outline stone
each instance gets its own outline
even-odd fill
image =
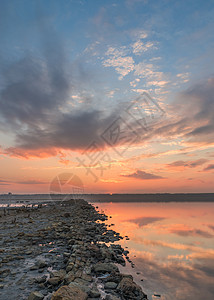
[[[44,299],[44,295],[42,293],[35,291],[33,292],[31,292],[30,297],[29,295],[28,300],[40,300]]]
[[[36,265],[32,265],[34,266],[30,267],[30,270],[33,271],[38,269],[39,267]]]
[[[139,286],[134,282],[132,277],[125,276],[127,277],[123,277],[123,278],[120,282],[117,288],[117,289],[122,295],[125,299],[128,298],[132,298],[140,300],[147,299],[147,297],[143,292],[140,286]]]
[[[70,284],[69,283],[74,281],[75,277],[74,273],[71,271],[68,273],[67,274],[64,279],[66,284]]]
[[[106,300],[119,300],[122,299],[114,295],[107,295],[105,299]]]
[[[66,268],[67,273],[68,272],[72,270],[74,266],[74,263],[71,262],[71,264],[70,262]]]
[[[63,286],[61,287],[52,295],[51,300],[86,300],[87,298],[87,293],[86,293],[79,287],[75,285],[71,286]]]
[[[43,268],[47,266],[47,263],[43,260],[39,260],[36,262],[36,266],[37,265],[39,269]]]
[[[89,294],[91,289],[89,286],[83,285],[76,282],[71,282],[69,285],[69,287],[78,287],[79,288],[86,293]]]
[[[46,276],[44,275],[45,276],[35,278],[35,281],[38,283],[44,283],[46,280]]]
[[[50,273],[51,277],[57,277],[61,280],[63,280],[64,279],[66,275],[66,271],[63,269],[58,270],[60,271],[54,271]]]
[[[87,274],[85,274],[83,273],[81,277],[83,280],[90,282],[94,281],[93,280],[92,276],[91,276]]]
[[[74,282],[75,282],[81,285],[87,285],[90,284],[86,281],[80,278],[75,278]]]
[[[62,280],[58,277],[53,277],[48,279],[48,283],[54,286],[58,285],[61,281]]]
[[[117,285],[117,283],[113,282],[106,282],[104,286],[106,290],[107,289],[116,289]]]
[[[101,294],[100,293],[97,289],[94,288],[90,290],[90,295],[89,293],[90,297],[95,298],[99,298]]]
[[[105,273],[109,272],[109,273],[113,272],[117,271],[115,272],[119,272],[119,270],[117,266],[115,264],[111,263],[98,263],[96,264],[95,264],[93,268],[95,273]]]

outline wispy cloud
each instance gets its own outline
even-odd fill
[[[0,185],[9,185],[11,183],[8,181],[4,180],[0,180]]]
[[[132,57],[127,55],[127,51],[125,51],[125,48],[120,48],[119,50],[115,48],[111,47],[109,47],[109,48],[106,53],[106,55],[110,58],[105,59],[103,62],[103,66],[108,67],[114,67],[117,73],[120,74],[119,80],[120,79],[129,74],[130,72],[134,70],[134,65],[135,63]]]
[[[181,79],[183,83],[185,83],[189,81],[189,76],[191,75],[187,72],[185,73],[180,73],[176,75],[177,77],[177,78]]]
[[[132,46],[134,55],[135,54],[136,55],[140,55],[145,52],[149,50],[150,49],[154,49],[155,47],[154,43],[152,42],[147,42],[145,43],[141,40],[136,41]]]
[[[158,66],[153,64],[154,63],[147,63],[146,60],[135,65],[135,69],[134,73],[137,77],[146,79],[146,86],[150,86],[153,85],[158,87],[162,87],[166,85],[169,81],[166,75],[161,71],[159,71]]]
[[[183,160],[173,162],[169,164],[167,164],[167,167],[175,169],[176,168],[184,167],[189,168],[194,168],[200,166],[204,164],[209,160],[205,159],[197,159],[199,160],[189,161],[181,161]]]

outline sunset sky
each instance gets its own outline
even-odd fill
[[[170,192],[214,192],[214,34],[214,1],[184,0],[175,1],[165,0],[160,1],[138,0],[66,0],[58,1],[0,0],[0,193],[48,193],[55,188],[58,181],[61,185],[59,192],[71,192],[71,186],[84,186],[85,193],[137,193]]]

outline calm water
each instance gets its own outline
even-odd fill
[[[113,217],[107,222],[116,224],[113,228],[124,236],[128,234],[130,241],[122,241],[123,246],[129,248],[131,258],[135,264],[134,270],[129,264],[125,269],[121,268],[124,273],[132,273],[137,283],[140,284],[149,297],[149,299],[180,300],[194,299],[195,300],[214,300],[214,203],[107,203],[99,203],[99,208],[103,210],[108,215]],[[159,294],[162,298],[157,298],[154,294]]]

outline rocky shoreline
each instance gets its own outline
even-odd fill
[[[131,275],[120,274],[117,264],[126,265],[126,260],[131,263],[128,256],[128,251],[123,249],[119,244],[113,244],[123,238],[106,224],[107,216],[99,212],[90,204],[83,200],[63,202],[32,209],[14,209],[9,211],[10,215],[4,216],[3,211],[0,212],[0,224],[1,228],[0,237],[0,300],[12,299],[35,300],[87,300],[104,299],[108,300],[131,299],[142,300],[147,298],[140,287],[133,280]]]

